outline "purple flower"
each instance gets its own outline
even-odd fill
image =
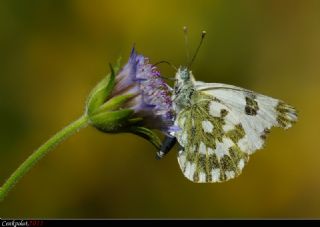
[[[174,121],[174,116],[172,106],[170,87],[165,83],[156,67],[149,63],[149,59],[141,55],[138,55],[133,48],[128,62],[118,74],[116,77],[116,83],[113,92],[111,93],[111,97],[121,95],[132,94],[133,98],[124,105],[123,108],[133,109],[135,116],[143,118],[143,125],[148,128],[153,129],[158,129],[167,134],[169,134]]]
[[[86,107],[86,113],[89,119],[90,124],[101,131],[108,133],[130,132],[147,139],[159,149],[161,146],[161,142],[157,135],[151,129],[159,130],[166,135],[170,136],[171,132],[175,132],[174,121],[174,115],[172,105],[170,87],[165,83],[156,67],[150,64],[148,59],[141,55],[138,55],[133,48],[128,63],[120,70],[118,70],[119,66],[111,67],[111,73],[106,76],[92,91],[89,96]]]

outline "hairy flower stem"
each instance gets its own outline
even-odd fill
[[[42,158],[51,150],[53,149],[67,138],[75,133],[80,129],[88,125],[88,116],[84,115],[78,119],[67,126],[57,133],[41,146],[28,157],[12,174],[5,182],[0,189],[0,201],[2,201],[8,193],[21,178]]]

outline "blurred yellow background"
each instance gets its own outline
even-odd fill
[[[22,179],[0,205],[0,217],[91,218],[314,218],[320,218],[320,145],[319,120],[320,100],[320,1],[304,1],[250,0],[238,1],[210,0],[188,1],[160,1],[55,0],[39,1],[3,0],[0,4],[0,178],[1,184],[31,152],[58,130],[82,114],[86,97],[91,88],[108,72],[108,62],[114,62],[122,54],[125,63],[134,42],[139,52],[150,58],[153,63],[164,59],[178,66],[186,63],[182,26],[188,24],[190,49],[194,50],[198,43],[201,31],[206,29],[207,37],[192,68],[197,80],[233,84],[284,100],[299,110],[299,122],[289,131],[274,129],[269,137],[265,149],[254,154],[240,177],[222,184],[195,184],[187,180],[181,172],[177,162],[175,149],[163,160],[155,161],[155,148],[145,140],[130,134],[108,135],[91,128],[84,129],[66,141],[43,159]],[[166,65],[160,65],[162,75],[172,76],[175,72]]]

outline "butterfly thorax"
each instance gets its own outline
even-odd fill
[[[191,71],[189,71],[187,67],[180,67],[177,72],[176,75],[176,81],[174,86],[173,99],[173,108],[175,109],[176,113],[179,113],[181,109],[192,106],[192,96],[194,95],[195,91],[194,78]]]

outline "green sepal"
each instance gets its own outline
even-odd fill
[[[122,58],[120,56],[117,60],[117,61],[113,68],[114,68],[114,71],[116,75],[119,71],[121,66],[121,62]]]
[[[161,143],[162,145],[160,138],[152,131],[144,127],[133,127],[130,129],[130,133],[131,132],[146,139],[150,142],[159,150],[161,147]]]
[[[107,111],[113,111],[118,109],[125,103],[135,96],[136,95],[130,94],[126,95],[124,95],[116,96],[112,98],[100,106],[94,113],[95,114]]]
[[[128,121],[130,125],[136,125],[142,122],[143,122],[143,118],[139,117],[134,118],[129,119],[129,121]]]
[[[87,100],[86,108],[86,112],[89,116],[90,115],[102,105],[113,90],[115,83],[115,72],[110,64],[111,73],[110,73],[94,87],[95,88],[91,91]]]
[[[114,133],[119,132],[125,128],[130,124],[129,120],[134,111],[130,109],[122,109],[124,110],[112,111],[104,112],[96,114],[89,116],[89,121],[91,125],[95,127],[104,132],[112,132]]]

